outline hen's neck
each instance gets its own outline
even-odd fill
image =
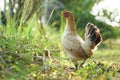
[[[76,34],[76,27],[74,17],[70,17],[69,19],[66,19],[66,32]]]

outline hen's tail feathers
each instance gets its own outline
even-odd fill
[[[85,42],[87,42],[89,47],[92,49],[94,49],[96,45],[97,46],[102,42],[102,38],[98,28],[93,24],[89,22],[86,27],[85,34]]]

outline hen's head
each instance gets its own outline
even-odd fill
[[[73,14],[69,11],[65,10],[62,12],[62,16],[67,19],[71,18],[72,16],[73,18]]]

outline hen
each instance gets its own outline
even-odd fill
[[[77,70],[78,65],[77,61],[82,60],[84,61],[81,63],[81,67],[83,65],[86,60],[86,59],[91,58],[91,57],[93,54],[93,52],[96,48],[102,41],[102,38],[98,28],[93,24],[89,22],[86,26],[85,31],[85,40],[84,40],[77,34],[76,30],[76,26],[73,14],[69,11],[65,10],[62,12],[62,16],[66,19],[66,24],[64,33],[62,37],[62,44],[63,48],[66,52],[68,56],[69,56],[71,60],[74,64]]]

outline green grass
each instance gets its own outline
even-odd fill
[[[68,69],[69,66],[73,66],[72,62],[64,55],[64,51],[62,50],[61,43],[61,35],[57,32],[55,28],[49,27],[47,27],[45,28],[46,34],[44,35],[38,31],[38,27],[34,27],[28,26],[27,27],[23,29],[23,32],[17,33],[16,31],[12,33],[10,31],[9,34],[3,30],[3,32],[1,32],[0,45],[0,69],[0,78],[3,80],[48,80],[93,80],[111,80],[114,78],[119,78],[120,76],[115,76],[118,74],[120,74],[120,73],[116,72],[120,69],[120,58],[119,60],[120,54],[120,50],[116,45],[112,43],[112,47],[109,47],[108,43],[104,43],[104,47],[103,49],[101,44],[101,47],[96,51],[95,52],[93,58],[87,60],[84,67],[83,68],[79,68],[77,71],[71,70]],[[51,52],[51,56],[53,60],[53,62],[52,62],[49,60],[43,64],[41,63],[43,62],[38,62],[37,60],[33,60],[34,56],[34,54],[43,55],[43,49],[47,49],[46,48]],[[96,61],[96,65],[92,60],[93,59]]]
[[[64,23],[61,20],[61,31],[57,31],[55,27],[54,29],[54,24],[48,27],[44,27],[44,32],[39,26],[36,19],[33,17],[29,22],[27,25],[19,26],[16,30],[16,28],[13,22],[11,22],[5,27],[0,26],[0,80],[76,80],[111,80],[115,79],[116,80],[120,78],[120,72],[119,74],[120,66],[120,52],[119,43],[115,44],[114,40],[103,41],[102,45],[95,52],[92,59],[88,59],[85,64],[83,68],[80,68],[76,71],[67,69],[69,68],[67,67],[73,66],[72,62],[66,56],[61,46],[61,36],[63,32],[63,27]],[[43,49],[47,49],[51,52],[52,61],[48,59],[46,62],[39,61],[38,59],[33,59],[36,57],[35,54],[42,56],[44,55]],[[96,62],[95,64],[93,61],[94,59]]]

